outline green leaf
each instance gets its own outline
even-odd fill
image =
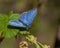
[[[12,15],[8,18],[11,20],[18,20],[20,18],[20,14],[10,14]]]
[[[14,29],[8,28],[8,22],[11,20],[15,20],[19,18],[19,14],[13,14],[10,16],[9,16],[5,14],[0,14],[0,31],[4,34],[2,36],[6,38],[10,38],[11,37],[16,36],[19,31],[18,29]]]
[[[22,34],[27,35],[25,34],[30,34],[30,32],[26,31],[21,31],[18,33]]]

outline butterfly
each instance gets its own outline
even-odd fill
[[[29,29],[33,21],[37,14],[37,9],[35,8],[28,11],[24,12],[23,12],[18,20],[13,20],[9,21],[9,25],[11,26],[18,27],[22,28]]]

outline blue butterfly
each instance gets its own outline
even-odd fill
[[[9,21],[9,25],[11,26],[24,28],[27,29],[29,29],[37,13],[37,9],[35,8],[30,10],[26,12],[24,12],[22,13],[20,18],[17,20],[13,20]]]

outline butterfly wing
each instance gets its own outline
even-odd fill
[[[25,28],[26,26],[22,23],[17,20],[11,20],[9,23],[10,26],[21,27]]]
[[[37,13],[37,9],[35,8],[28,11],[29,12],[24,12],[21,16],[19,20],[23,21],[26,25],[30,26],[32,23]]]
[[[15,26],[15,27],[23,27],[23,28],[26,28],[26,29],[29,28],[30,25],[31,25],[37,13],[37,9],[36,8],[35,9],[30,10],[21,14],[21,17],[19,18],[19,20],[12,20],[12,21],[9,21],[9,25],[11,25],[11,26]],[[19,22],[22,21],[22,22]],[[19,21],[19,20],[21,20]]]

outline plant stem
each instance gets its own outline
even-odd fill
[[[37,42],[34,43],[36,48],[41,48]]]

